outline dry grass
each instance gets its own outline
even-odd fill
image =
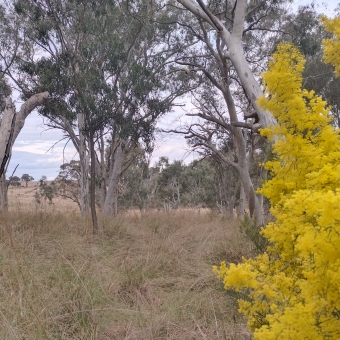
[[[36,200],[34,196],[38,189],[39,182],[33,181],[28,183],[27,188],[23,182],[20,187],[14,187],[10,186],[8,192],[9,206],[9,210],[15,212],[19,211],[24,212],[38,211],[53,212],[61,211],[64,212],[69,212],[71,211],[76,212],[79,210],[76,203],[68,199],[63,199],[59,197],[53,197],[53,204],[49,204],[43,201],[42,204],[37,204]]]
[[[82,220],[76,213],[26,212],[17,211],[0,217],[0,339],[95,339],[99,340],[142,339],[177,339],[251,339],[232,299],[228,296],[212,272],[212,264],[218,264],[221,260],[238,261],[242,253],[247,252],[247,246],[234,223],[212,214],[199,215],[192,212],[174,213],[170,215],[163,213],[154,213],[148,216],[129,214],[116,219],[100,221],[101,235],[96,237],[91,236],[91,222]]]

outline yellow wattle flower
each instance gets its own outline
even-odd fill
[[[283,44],[278,46],[268,70],[263,76],[265,87],[265,96],[259,99],[259,104],[274,115],[279,125],[262,130],[261,134],[268,137],[277,136],[277,140],[273,147],[274,159],[267,163],[266,168],[271,172],[272,178],[258,191],[270,199],[272,207],[271,212],[277,219],[261,231],[271,243],[266,252],[255,259],[244,260],[241,264],[228,266],[224,263],[214,269],[215,273],[222,278],[226,289],[232,288],[238,291],[243,291],[249,296],[249,300],[239,300],[240,311],[247,317],[249,326],[254,332],[254,339],[268,340],[307,339],[340,339],[340,291],[339,287],[340,271],[340,140],[339,133],[330,125],[329,108],[325,102],[312,91],[302,90],[302,73],[305,62],[297,48],[290,44]],[[329,27],[340,36],[340,22],[329,22]],[[337,50],[340,57],[340,45]]]

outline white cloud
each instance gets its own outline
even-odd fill
[[[46,154],[46,150],[43,148],[38,144],[33,144],[29,145],[19,146],[14,146],[13,149],[13,151],[21,151],[28,152],[34,154]]]
[[[56,129],[52,130],[46,130],[46,127],[42,124],[44,123],[43,118],[36,113],[32,113],[27,118],[24,126],[15,142],[10,163],[8,169],[7,176],[11,175],[16,165],[19,164],[16,174],[20,176],[25,173],[31,174],[37,181],[43,175],[47,176],[48,179],[53,179],[57,176],[61,164],[75,158],[76,151],[70,142],[64,149],[65,144],[64,142],[54,145],[58,140],[62,139],[63,136],[61,131]]]

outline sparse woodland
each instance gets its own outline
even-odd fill
[[[65,0],[4,0],[0,5],[0,305],[0,339],[220,339],[304,339],[340,339],[340,235],[339,207],[340,177],[340,21],[338,11],[329,19],[313,4],[293,9],[289,0],[211,0],[119,0],[115,1]],[[64,141],[74,144],[78,157],[60,166],[59,175],[52,181],[7,173],[13,145],[29,114],[35,110],[44,117],[48,127],[63,131]],[[150,159],[160,134],[184,135],[189,149],[198,157],[188,165],[180,160],[172,161],[165,155],[152,165]],[[184,123],[160,132],[157,122],[179,107],[185,116]],[[24,102],[19,108],[14,104],[17,96]],[[27,207],[22,203],[24,197],[30,197]]]

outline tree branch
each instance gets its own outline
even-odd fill
[[[235,12],[234,23],[233,28],[232,35],[240,39],[242,38],[244,22],[245,18],[245,13],[247,0],[237,0]]]

